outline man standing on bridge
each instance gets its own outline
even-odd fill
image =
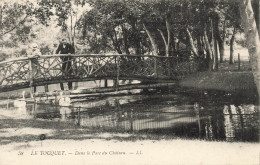
[[[74,47],[70,44],[68,42],[65,38],[63,38],[56,51],[56,54],[74,54],[75,52],[75,51]],[[65,73],[66,76],[70,76],[72,73],[72,66],[71,68],[72,62],[72,57],[70,56],[64,56],[66,57],[61,57],[62,63],[62,72]],[[72,82],[68,82],[68,87],[70,91],[72,88]],[[64,89],[63,83],[60,83],[61,90],[65,90]]]

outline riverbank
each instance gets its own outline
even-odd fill
[[[218,90],[234,92],[242,91],[243,92],[254,93],[256,90],[256,85],[255,87],[253,76],[251,72],[223,72],[211,72],[207,71],[209,72],[203,72],[195,73],[191,75],[188,76],[179,82],[180,87],[187,87],[200,89],[209,90]]]
[[[215,90],[235,93],[244,95],[250,97],[256,97],[256,87],[254,81],[253,74],[252,74],[250,65],[248,61],[241,61],[240,65],[238,62],[237,62],[233,64],[229,64],[226,60],[224,63],[219,63],[219,67],[218,71],[212,71],[198,72],[187,76],[179,82],[180,87],[191,88],[199,90]]]
[[[260,152],[258,143],[242,143],[238,142],[230,143],[213,141],[213,142],[197,140],[181,139],[174,137],[152,136],[139,134],[123,133],[106,133],[99,131],[79,127],[72,123],[68,123],[57,121],[49,121],[37,119],[15,119],[7,115],[0,114],[0,140],[1,138],[0,156],[1,164],[7,165],[20,164],[25,164],[29,165],[34,164],[55,164],[59,165],[72,164],[232,164],[237,165],[248,164],[252,165],[259,164],[259,154]],[[40,140],[40,134],[45,134],[45,140]]]

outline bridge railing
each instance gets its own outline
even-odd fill
[[[177,79],[186,74],[196,71],[196,62],[192,60],[186,61],[181,60],[175,57],[151,56],[123,55],[103,55],[91,54],[71,55],[65,54],[67,55],[42,55],[36,58],[34,57],[24,57],[0,62],[0,91],[3,91],[18,88],[28,87],[34,85],[41,85],[72,81],[82,81],[100,79],[113,79],[117,80],[122,79]]]

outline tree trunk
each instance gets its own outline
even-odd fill
[[[0,41],[2,39],[3,29],[4,28],[3,25],[3,7],[1,4],[0,17]],[[4,48],[4,44],[1,44],[1,47]]]
[[[216,46],[216,42],[214,32],[215,31],[214,28],[213,21],[210,17],[211,31],[211,45],[212,53],[212,57],[211,62],[212,60],[211,65],[212,63],[211,68],[211,70],[214,71],[216,70],[216,65],[217,63],[216,58],[217,54],[216,51],[217,53]]]
[[[167,41],[168,39],[167,44],[167,51],[168,51],[166,55],[167,55],[168,58],[169,56],[169,54],[171,42],[171,32],[170,25],[168,19],[169,18],[166,18],[166,22],[167,34]]]
[[[218,69],[218,43],[217,39],[219,36],[218,37],[219,33],[218,27],[219,21],[218,16],[215,16],[215,18],[213,24],[213,29],[214,49],[215,61],[214,59],[215,63],[215,69],[213,70],[217,71]]]
[[[146,32],[151,43],[153,50],[153,55],[158,56],[158,48],[156,43],[152,35],[145,25],[144,23],[143,25],[144,29]]]
[[[128,40],[128,35],[126,30],[124,26],[122,24],[121,26],[123,34],[123,38],[125,51],[126,54],[130,54]]]
[[[222,38],[219,30],[219,18],[216,14],[216,17],[214,25],[215,33],[215,37],[218,43],[219,48],[220,62],[221,63],[223,63],[224,52],[224,48],[225,32],[226,31],[225,20],[224,22],[222,36]]]
[[[132,28],[132,32],[133,36],[132,35],[134,42],[135,40],[134,44],[135,54],[138,55],[142,55],[142,51],[141,40],[139,36],[140,36],[140,32],[137,28],[136,26],[137,24],[137,18],[131,15],[129,15],[129,22]]]
[[[215,54],[214,52],[215,56],[215,61],[214,59],[215,63],[215,69],[213,70],[218,71],[218,44],[216,39],[214,36],[214,48]]]
[[[255,83],[257,88],[258,94],[258,105],[260,102],[259,96],[260,94],[260,47],[259,34],[257,28],[256,23],[253,12],[251,4],[251,0],[240,0],[239,3],[240,12],[241,18],[247,38],[247,45],[250,57],[250,61],[254,78]]]
[[[191,34],[188,28],[187,26],[186,31],[189,39],[190,47],[195,56],[198,57],[199,55],[198,56],[198,51],[194,44],[194,42]]]
[[[157,29],[159,32],[164,42],[165,48],[165,56],[168,57],[169,55],[169,45],[168,45],[163,33],[160,29]]]
[[[220,61],[218,62],[223,63],[224,59],[223,61],[224,53],[225,46],[224,41],[218,41],[219,48],[220,56]]]
[[[202,37],[204,36],[198,35],[197,38],[198,52],[198,56],[202,58],[204,57],[204,52],[202,42]]]
[[[253,0],[253,5],[252,3],[255,18],[257,29],[259,33],[260,30],[260,1],[258,0]]]
[[[122,51],[118,42],[118,41],[115,30],[113,32],[115,37],[115,39],[113,38],[113,34],[110,34],[109,36],[111,39],[114,47],[116,51],[120,54],[122,54]]]
[[[235,38],[236,28],[234,28],[232,36],[230,42],[230,55],[229,64],[234,64],[234,42]]]
[[[208,64],[206,64],[209,70],[211,70],[212,66],[211,68],[212,63],[211,65],[212,61],[212,56],[213,58],[212,53],[212,52],[208,38],[207,33],[206,27],[205,29],[204,27],[204,32],[203,39],[206,50],[207,55],[206,56],[206,63]]]
[[[166,19],[167,36],[167,41],[163,33],[160,29],[157,29],[159,32],[164,42],[165,48],[165,56],[168,57],[169,57],[169,54],[171,42],[170,43],[171,39],[170,25],[169,23],[167,18]]]

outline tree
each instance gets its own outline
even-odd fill
[[[229,64],[234,64],[234,46],[235,36],[237,29],[236,31],[236,26],[235,28],[234,26],[233,31],[230,41],[230,53]]]
[[[142,48],[147,46],[146,41],[147,36],[146,36],[141,32],[145,30],[140,18],[140,3],[133,1],[120,2],[106,1],[89,1],[91,7],[90,11],[85,12],[84,16],[80,20],[80,24],[79,28],[82,33],[82,43],[88,40],[88,44],[93,45],[89,42],[95,43],[99,45],[102,43],[107,43],[102,49],[114,50],[120,54],[131,54],[134,52],[138,55],[144,53],[144,48]]]
[[[250,62],[252,67],[252,71],[254,78],[255,83],[257,88],[258,94],[258,103],[260,103],[260,97],[259,99],[260,93],[260,46],[259,33],[257,29],[256,22],[252,6],[251,5],[251,0],[240,0],[238,3],[243,25],[247,38],[247,47],[249,52],[250,58]]]
[[[12,47],[17,46],[18,41],[19,42],[25,42],[29,37],[32,26],[30,23],[34,21],[32,16],[34,12],[34,7],[33,3],[28,2],[24,3],[20,3],[14,2],[16,3],[1,2],[0,5],[0,38],[1,42],[0,44],[2,48],[6,46],[8,47]]]
[[[70,0],[59,1],[55,0],[51,0],[47,1],[46,0],[42,0],[38,2],[38,6],[37,10],[39,14],[36,13],[36,17],[39,18],[40,22],[48,26],[48,24],[47,20],[54,16],[57,18],[57,26],[61,27],[61,31],[63,36],[68,36],[66,37],[70,40],[68,41],[73,45],[75,44],[76,32],[77,27],[79,20],[79,19],[88,6],[85,6],[85,1],[77,0],[70,1]]]

